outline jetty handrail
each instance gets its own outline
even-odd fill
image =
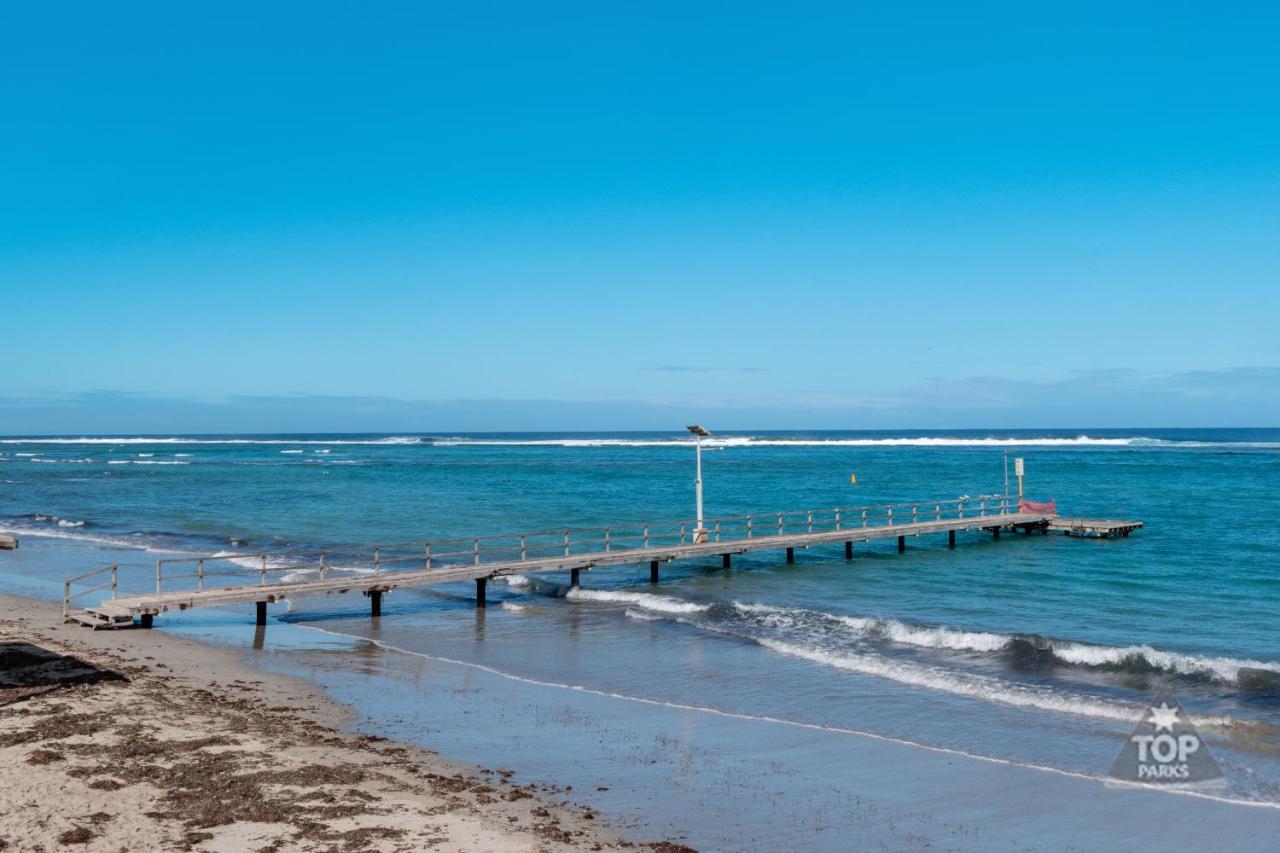
[[[118,585],[119,563],[115,563],[94,569],[64,581],[63,610],[64,620],[69,615],[73,601],[89,594],[110,588],[112,600],[118,597]],[[106,581],[87,588],[73,590],[73,585],[84,580],[102,575],[110,572],[110,578]]]
[[[162,558],[155,561],[155,589],[158,594],[180,581],[195,581],[197,590],[205,591],[207,579],[253,577],[259,586],[277,582],[292,573],[325,580],[332,572],[374,574],[411,569],[451,568],[574,557],[599,553],[659,551],[668,548],[801,534],[855,533],[860,529],[947,520],[978,519],[1018,512],[1017,496],[1007,494],[984,494],[949,499],[749,513],[705,519],[700,537],[696,519],[687,518],[658,521],[632,521],[597,527],[565,527],[524,532],[445,537],[420,541],[339,547],[209,554]],[[111,585],[113,597],[117,596],[118,564],[89,571],[64,582],[64,610],[69,610],[73,599]],[[112,581],[73,593],[72,586],[110,570]]]
[[[456,551],[439,551],[437,545],[468,545],[521,538],[561,537],[568,533],[572,541],[575,534],[601,534],[605,531],[634,532],[648,526],[653,537],[658,537],[662,528],[673,530],[684,524],[689,536],[696,528],[696,518],[677,518],[668,520],[629,521],[606,526],[588,527],[563,527],[508,533],[492,533],[408,541],[337,547],[207,554],[157,559],[158,564],[167,565],[205,561],[229,561],[239,559],[284,558],[303,559],[321,554],[332,556],[353,556],[378,550],[393,552],[398,549],[421,548],[430,544],[434,557],[463,555],[473,552],[465,547]],[[887,510],[931,508],[972,505],[975,517],[1011,512],[1012,495],[988,494],[947,500],[919,501],[817,508],[801,510],[763,511],[704,519],[704,528],[736,521],[776,519],[781,516],[784,520],[812,515],[816,519],[822,516],[868,512],[868,518],[887,517]],[[296,570],[304,566],[268,566],[268,572]],[[408,561],[414,558],[383,556],[382,562]],[[994,502],[1000,512],[988,512],[990,506],[983,507],[983,501]],[[240,568],[243,573],[261,572],[257,566]],[[593,538],[579,536],[579,542]]]

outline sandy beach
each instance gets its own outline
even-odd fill
[[[31,851],[64,849],[107,850],[404,851],[413,850],[538,851],[636,848],[610,833],[592,811],[569,804],[566,790],[514,783],[507,768],[464,769],[423,750],[381,738],[342,731],[353,719],[348,709],[325,698],[316,685],[247,668],[235,653],[157,631],[96,632],[64,624],[55,605],[0,595],[0,849]],[[658,842],[639,848],[672,851],[688,848]]]

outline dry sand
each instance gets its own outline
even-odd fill
[[[86,850],[305,851],[538,851],[622,849],[687,850],[667,843],[635,845],[614,836],[591,811],[564,802],[553,788],[515,785],[508,770],[465,771],[429,752],[378,738],[341,731],[353,718],[348,709],[325,698],[316,685],[248,668],[236,653],[156,631],[101,631],[62,624],[59,609],[43,602],[0,595],[0,849],[20,851]]]

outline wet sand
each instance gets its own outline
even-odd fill
[[[613,835],[590,809],[572,806],[554,787],[514,784],[507,769],[468,770],[424,750],[374,736],[344,732],[354,719],[349,709],[326,698],[315,684],[246,667],[238,654],[159,631],[94,631],[61,623],[60,609],[48,603],[0,595],[0,849],[361,851],[458,850],[509,851],[601,850],[638,847]],[[678,845],[642,844],[639,849],[679,851]]]

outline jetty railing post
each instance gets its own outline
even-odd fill
[[[324,580],[327,572],[326,567],[326,556],[323,550],[319,552],[319,579]]]
[[[527,537],[523,533],[520,537],[520,560],[524,562],[527,558]]]
[[[714,541],[720,541],[720,520],[717,519],[715,522],[714,533]]]
[[[778,535],[780,536],[784,534],[784,527],[783,514],[779,512],[777,516],[778,524]]]
[[[913,524],[918,522],[918,509],[917,505],[912,504],[912,520]]]
[[[747,515],[746,520],[746,530],[748,539],[752,538],[753,534],[753,521],[751,515]]]
[[[604,527],[604,548],[605,552],[611,551],[611,531],[609,527]]]
[[[681,522],[680,527],[679,540],[679,544],[683,545],[685,540],[686,530],[686,522]]]
[[[566,530],[563,536],[563,555],[567,557],[570,555],[570,531]]]
[[[260,581],[260,585],[266,585],[267,569],[267,558],[265,554],[261,556]]]
[[[861,513],[862,527],[868,527],[868,511],[864,508]]]
[[[834,511],[834,530],[841,530],[841,511],[838,507]]]
[[[812,534],[813,530],[813,513],[811,509],[807,513],[807,532]]]
[[[432,564],[431,543],[425,543],[424,550],[425,568],[429,570],[432,568]]]
[[[479,537],[475,537],[473,540],[473,547],[472,551],[473,557],[473,564],[479,565],[480,561]],[[566,556],[568,552],[566,544]]]
[[[965,519],[964,506],[964,500],[957,500],[958,510],[958,519]]]
[[[936,506],[936,520],[941,520],[942,514],[941,509],[941,505],[939,502]]]
[[[118,564],[113,564],[111,567],[111,590],[112,592],[111,597],[113,600],[117,598],[118,584]]]
[[[986,516],[986,510],[985,505],[986,503],[985,498],[979,500],[979,517],[981,518]]]
[[[375,546],[374,551],[374,575],[380,575],[381,571],[380,562],[380,546]]]
[[[893,523],[893,506],[889,505],[887,508],[887,525],[892,527]]]
[[[201,558],[198,562],[198,590],[203,591],[205,587],[205,561]],[[113,578],[113,599],[114,597],[114,575]]]
[[[71,583],[69,580],[64,582],[63,615],[65,620],[69,614],[70,602],[71,597],[70,592]]]
[[[645,524],[642,531],[643,541],[643,546],[646,550],[649,548],[650,536],[650,525]]]
[[[156,593],[160,595],[162,584],[162,560],[157,560],[156,565]]]

